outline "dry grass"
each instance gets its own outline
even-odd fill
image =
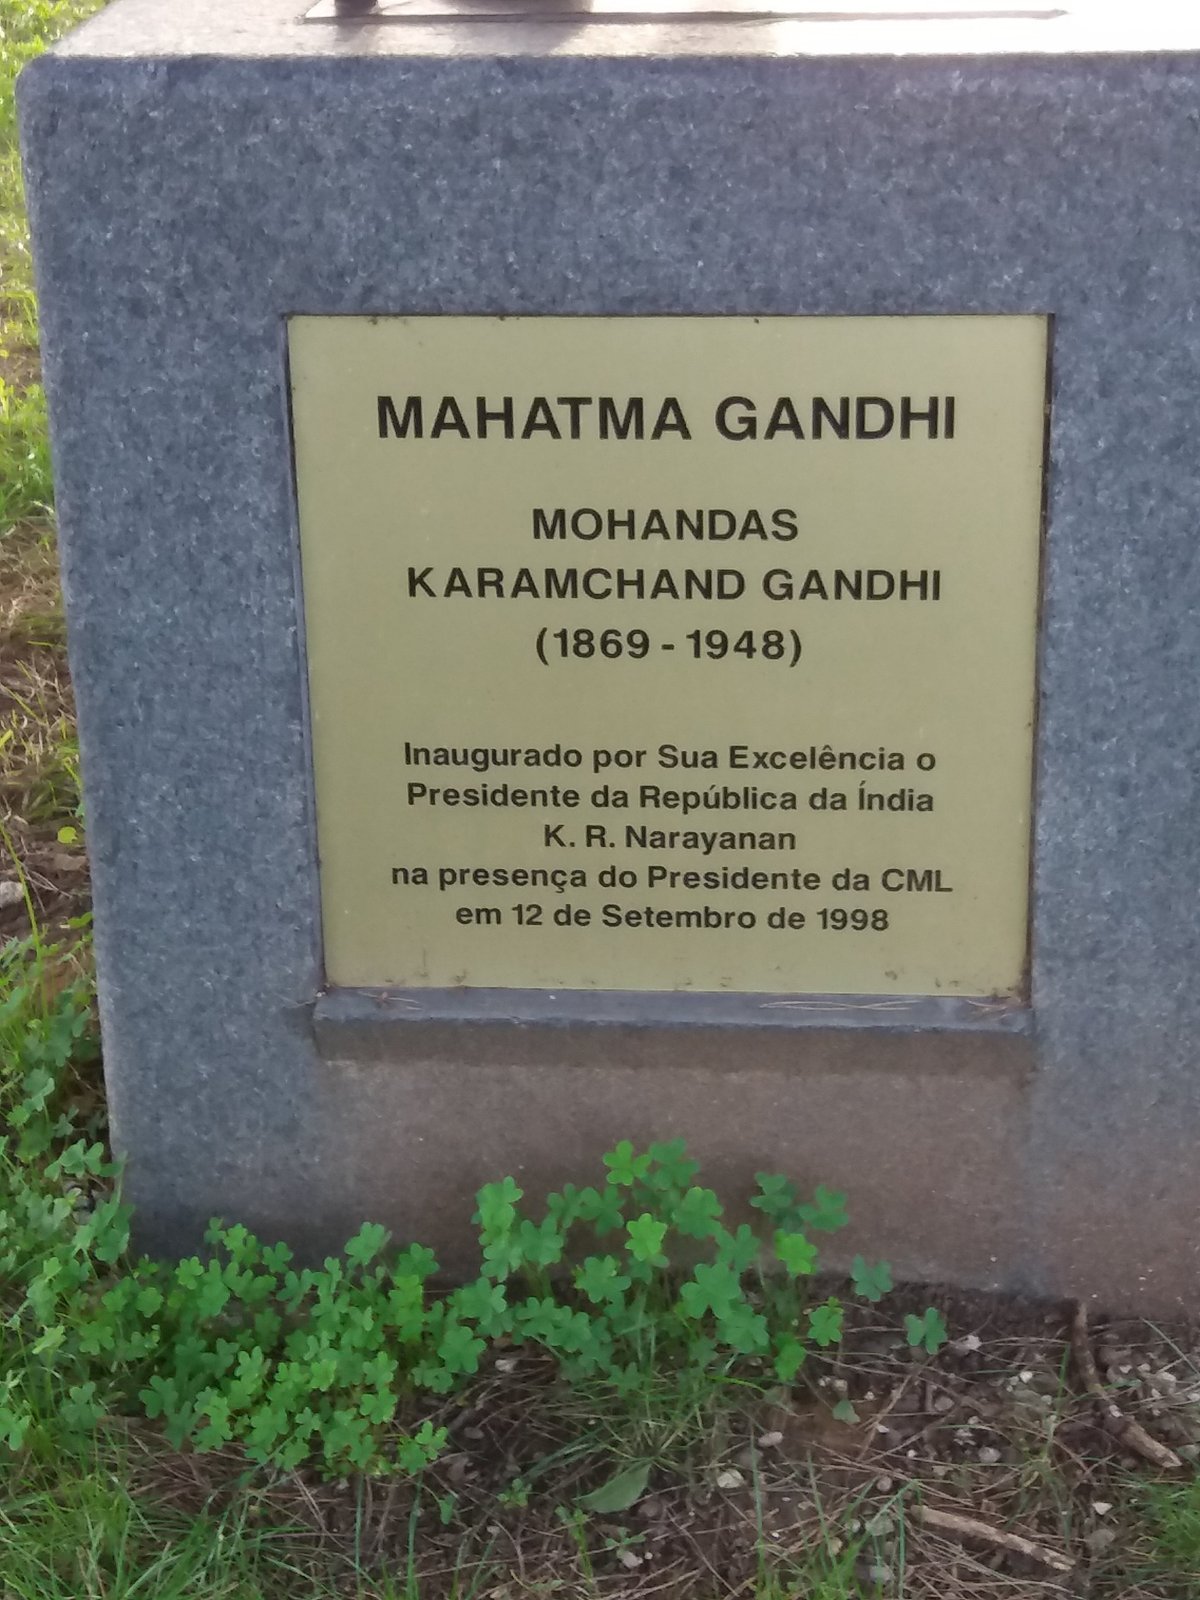
[[[0,938],[30,931],[24,891],[27,887],[41,927],[51,938],[88,909],[87,863],[82,844],[78,750],[53,542],[47,528],[24,523],[0,540],[0,898]]]

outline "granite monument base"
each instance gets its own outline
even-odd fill
[[[215,1212],[318,1248],[371,1216],[464,1259],[474,1186],[510,1170],[529,1188],[590,1172],[612,1140],[686,1136],[721,1187],[746,1187],[761,1167],[846,1189],[861,1243],[907,1273],[1162,1310],[1200,1306],[1200,773],[1199,326],[1200,208],[1194,180],[1200,95],[1200,28],[1175,9],[1102,19],[621,24],[303,22],[292,0],[118,0],[21,76],[19,105],[36,249],[94,884],[101,1015],[113,1118],[145,1244],[184,1250]],[[285,357],[287,315],[408,313],[797,315],[1035,313],[1053,318],[1029,994],[1000,1008],[921,999],[891,1009],[810,996],[547,995],[495,992],[324,993]]]

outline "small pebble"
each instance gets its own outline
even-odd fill
[[[889,1493],[893,1487],[893,1480],[890,1476],[884,1475],[879,1478],[876,1483],[876,1488],[882,1493]]]
[[[1117,1532],[1110,1528],[1097,1528],[1089,1533],[1086,1537],[1086,1543],[1094,1553],[1100,1553],[1109,1548],[1117,1539]]]
[[[763,1433],[757,1440],[759,1448],[766,1449],[773,1448],[779,1445],[783,1439],[783,1432],[775,1430]]]
[[[744,1486],[745,1482],[744,1475],[734,1467],[721,1470],[716,1479],[716,1486],[721,1489],[728,1490],[736,1489]]]
[[[1103,1501],[1092,1501],[1092,1508],[1095,1513],[1100,1516],[1106,1515],[1112,1508],[1112,1503]]]
[[[996,1465],[1001,1459],[1001,1452],[997,1449],[991,1446],[984,1446],[978,1452],[978,1458],[980,1462],[986,1465]]]

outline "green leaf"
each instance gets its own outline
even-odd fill
[[[452,1323],[447,1326],[438,1346],[438,1357],[448,1370],[458,1373],[474,1373],[478,1368],[479,1357],[486,1347],[484,1341],[475,1337],[468,1326]]]
[[[765,1317],[755,1311],[742,1299],[728,1307],[718,1320],[718,1332],[721,1343],[730,1349],[743,1354],[757,1354],[767,1352],[770,1344],[769,1328]]]
[[[499,1280],[505,1279],[518,1269],[524,1261],[524,1254],[518,1238],[508,1235],[501,1235],[490,1240],[483,1249],[484,1273]]]
[[[929,1306],[921,1317],[910,1314],[905,1317],[906,1334],[909,1346],[913,1348],[924,1347],[929,1354],[935,1354],[947,1340],[948,1332],[946,1324],[940,1312]]]
[[[811,1274],[815,1270],[817,1261],[817,1250],[801,1232],[776,1232],[774,1240],[775,1253],[791,1277]]]
[[[791,1383],[806,1358],[806,1346],[797,1338],[791,1334],[783,1336],[779,1343],[774,1365],[777,1376],[784,1382]]]
[[[139,1392],[139,1398],[142,1403],[147,1417],[152,1420],[172,1415],[179,1408],[180,1400],[179,1388],[175,1381],[156,1374],[150,1378],[148,1387]]]
[[[684,1194],[675,1211],[673,1219],[674,1225],[683,1235],[700,1239],[711,1236],[715,1231],[715,1225],[724,1212],[715,1193],[709,1189],[692,1187]]]
[[[754,1264],[760,1253],[759,1241],[748,1224],[742,1222],[735,1232],[731,1233],[723,1228],[718,1228],[713,1232],[716,1243],[716,1260],[731,1267],[739,1275]]]
[[[855,1408],[848,1398],[843,1397],[833,1406],[831,1414],[834,1420],[846,1424],[853,1425],[859,1422],[859,1416]]]
[[[636,1362],[630,1362],[623,1366],[617,1365],[611,1366],[607,1374],[607,1379],[614,1393],[622,1399],[628,1399],[644,1390],[648,1381],[646,1376]]]
[[[97,1400],[96,1384],[90,1381],[80,1385],[72,1385],[68,1391],[68,1398],[60,1405],[60,1415],[65,1424],[76,1431],[81,1431],[93,1429],[103,1416],[103,1408]]]
[[[411,1474],[416,1474],[432,1463],[440,1453],[446,1443],[447,1431],[445,1427],[435,1428],[427,1418],[422,1424],[416,1434],[399,1440],[396,1451],[397,1459],[401,1469]]]
[[[522,1336],[554,1345],[559,1330],[572,1315],[568,1307],[562,1306],[551,1296],[531,1297],[520,1303],[514,1309],[515,1322]]]
[[[584,1195],[597,1193],[593,1190],[581,1190],[568,1182],[560,1193],[551,1193],[547,1195],[545,1204],[548,1216],[554,1219],[560,1229],[565,1233],[575,1221],[583,1215],[583,1207]]]
[[[272,1246],[265,1247],[262,1252],[263,1263],[272,1273],[282,1273],[293,1258],[293,1254],[290,1248],[284,1243],[280,1242]]]
[[[833,1232],[847,1225],[846,1196],[819,1184],[815,1190],[812,1202],[798,1207],[797,1216],[806,1226],[817,1231]]]
[[[576,1286],[584,1296],[594,1304],[600,1304],[621,1298],[632,1282],[630,1278],[620,1272],[620,1263],[614,1256],[588,1256],[576,1270],[574,1277]]]
[[[454,1292],[453,1300],[457,1315],[472,1319],[485,1334],[494,1337],[505,1329],[508,1309],[505,1287],[501,1284],[493,1284],[484,1276],[472,1283],[465,1285]],[[420,1284],[416,1284],[418,1309],[421,1297]],[[419,1326],[419,1309],[417,1320]]]
[[[581,1508],[602,1515],[615,1513],[627,1510],[635,1504],[646,1491],[650,1475],[652,1463],[642,1462],[621,1471],[590,1493],[580,1498],[578,1504]]]
[[[649,1154],[637,1155],[630,1140],[623,1140],[609,1153],[603,1157],[603,1163],[609,1171],[609,1181],[620,1187],[631,1187],[636,1181],[645,1178],[650,1166]]]
[[[589,1222],[597,1235],[602,1237],[624,1225],[623,1198],[621,1190],[613,1183],[607,1183],[602,1191],[591,1188],[581,1191],[579,1196],[580,1218]]]
[[[512,1226],[516,1217],[516,1204],[523,1196],[523,1191],[511,1176],[507,1176],[499,1182],[486,1185],[477,1193],[477,1210],[473,1220],[480,1225],[482,1234],[488,1239],[506,1234]]]
[[[427,1389],[434,1393],[443,1394],[449,1393],[454,1386],[454,1375],[447,1368],[432,1361],[422,1361],[412,1368],[411,1375],[412,1382],[419,1387]]]
[[[666,1222],[655,1218],[649,1213],[644,1213],[626,1224],[627,1247],[631,1256],[636,1260],[651,1266],[665,1266],[667,1261],[661,1250],[667,1227]]]
[[[739,1276],[725,1263],[708,1264],[699,1263],[694,1270],[693,1278],[682,1285],[679,1297],[688,1316],[698,1320],[709,1310],[719,1317],[727,1313],[731,1307],[741,1299],[742,1292]]]
[[[889,1266],[885,1261],[869,1265],[861,1255],[856,1255],[851,1265],[851,1277],[856,1293],[871,1302],[877,1302],[892,1289],[893,1285]]]
[[[237,1224],[225,1230],[222,1241],[234,1261],[243,1264],[257,1259],[258,1253],[257,1242],[243,1225]]]
[[[199,1415],[208,1417],[208,1424],[198,1430],[195,1436],[195,1443],[200,1452],[218,1448],[232,1439],[228,1401],[214,1390],[209,1392],[202,1398],[199,1408]]]
[[[762,1211],[773,1221],[780,1222],[792,1211],[796,1201],[795,1189],[791,1182],[783,1175],[760,1172],[755,1174],[760,1193],[749,1201],[751,1206]]]
[[[808,1333],[813,1342],[824,1348],[840,1341],[842,1334],[843,1311],[839,1302],[831,1297],[827,1302],[812,1309],[808,1315]]]
[[[11,1451],[16,1452],[21,1448],[32,1421],[32,1416],[27,1412],[19,1413],[14,1409],[6,1405],[0,1405],[0,1441],[4,1442]]]
[[[686,1157],[686,1142],[682,1138],[670,1141],[651,1144],[647,1153],[657,1169],[651,1176],[651,1182],[656,1189],[686,1190],[699,1170],[699,1163]]]
[[[594,1329],[591,1316],[584,1310],[573,1312],[563,1307],[563,1316],[556,1331],[555,1348],[566,1353],[587,1353],[597,1358],[603,1349]]]
[[[412,1244],[399,1253],[394,1260],[392,1268],[394,1275],[398,1280],[403,1277],[413,1277],[423,1282],[438,1272],[438,1262],[435,1253],[424,1245]]]
[[[539,1225],[524,1219],[518,1227],[516,1238],[524,1260],[533,1266],[547,1266],[557,1264],[562,1258],[564,1242],[563,1236],[555,1219],[548,1215]]]
[[[346,1243],[344,1254],[349,1261],[363,1268],[383,1250],[390,1236],[388,1230],[379,1223],[364,1223],[356,1235]]]
[[[397,1406],[397,1397],[394,1393],[375,1392],[364,1394],[359,1403],[359,1409],[368,1422],[377,1425],[381,1425],[391,1420]]]
[[[47,1328],[31,1347],[31,1354],[35,1356],[45,1356],[50,1355],[62,1346],[66,1337],[66,1329],[60,1322]]]

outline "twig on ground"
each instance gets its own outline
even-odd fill
[[[1164,1470],[1171,1471],[1182,1470],[1183,1460],[1171,1449],[1157,1440],[1141,1424],[1126,1416],[1103,1385],[1091,1348],[1087,1311],[1083,1301],[1076,1301],[1071,1326],[1071,1343],[1076,1363],[1087,1390],[1100,1404],[1105,1429],[1133,1452]]]
[[[1027,1557],[1060,1572],[1074,1571],[1075,1563],[1069,1556],[1020,1535],[994,1527],[976,1518],[921,1506],[913,1507],[913,1514],[920,1523],[932,1530],[952,1535],[957,1538],[974,1540]]]
[[[887,1401],[879,1411],[871,1417],[866,1441],[855,1459],[861,1463],[872,1450],[878,1450],[877,1432],[884,1419],[892,1414],[909,1387],[913,1373],[906,1373],[901,1382],[894,1387]]]

